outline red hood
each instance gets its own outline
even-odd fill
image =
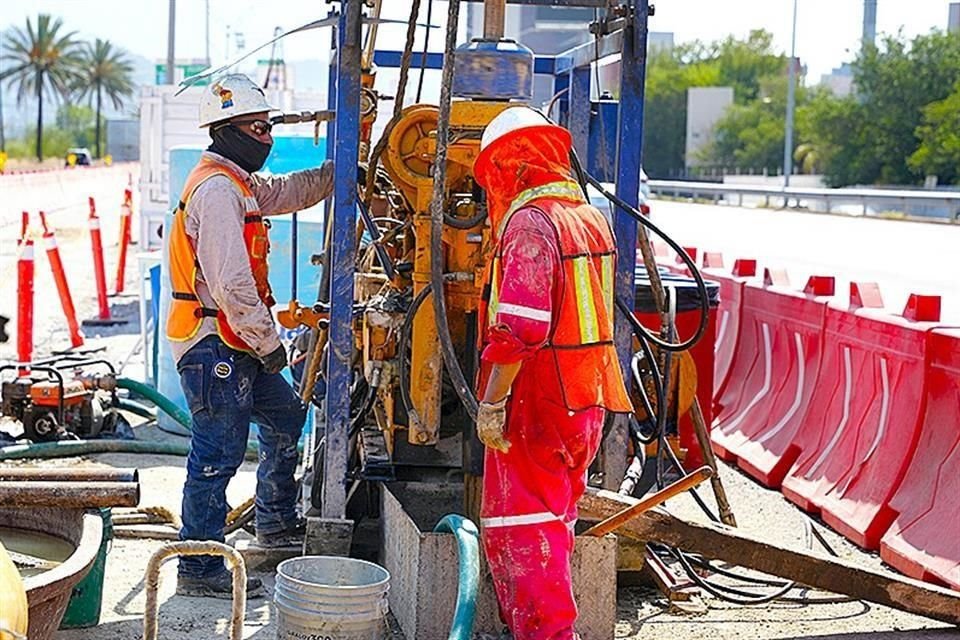
[[[529,189],[551,183],[572,180],[569,154],[571,147],[571,137],[567,130],[553,124],[521,129],[494,142],[481,152],[474,165],[474,171],[478,184],[486,190],[489,217],[493,229],[497,229],[504,214],[519,194]]]

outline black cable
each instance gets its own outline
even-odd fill
[[[437,128],[436,154],[433,165],[433,188],[430,209],[431,222],[430,233],[430,260],[431,284],[436,293],[434,297],[434,314],[443,362],[455,389],[469,416],[475,420],[478,410],[477,399],[460,366],[452,340],[448,321],[446,300],[443,291],[443,252],[442,238],[444,215],[444,194],[446,183],[450,117],[452,105],[452,85],[460,0],[450,0],[449,4]]]
[[[424,79],[425,74],[428,49],[432,20],[433,0],[428,0],[425,32],[418,83],[416,95],[416,103],[420,103],[421,99]]]
[[[682,351],[687,350],[697,343],[704,336],[709,324],[709,301],[707,288],[702,276],[695,263],[677,243],[638,210],[607,190],[601,182],[582,169],[582,164],[577,156],[576,162],[580,165],[583,180],[594,187],[605,197],[651,231],[663,239],[678,255],[687,267],[697,285],[701,314],[697,330],[692,337],[680,343],[673,343],[664,341],[644,327],[632,315],[618,299],[617,303],[621,311],[631,319],[635,329],[639,329],[649,340],[658,346],[669,351]],[[572,150],[572,156],[576,158],[576,152]]]

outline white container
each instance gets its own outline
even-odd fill
[[[274,600],[278,615],[278,640],[384,640],[389,634],[387,615],[389,608],[387,598],[390,576],[386,569],[373,563],[351,558],[328,556],[304,556],[287,560],[278,564]]]

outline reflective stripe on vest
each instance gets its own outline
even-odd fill
[[[559,270],[553,288],[554,303],[551,318],[550,333],[545,346],[534,357],[539,364],[550,362],[556,369],[559,382],[558,392],[568,410],[577,411],[592,407],[601,407],[614,412],[631,412],[632,408],[614,346],[614,281],[616,250],[612,229],[601,213],[584,202],[561,183],[555,193],[549,185],[524,194],[510,210],[510,215],[526,205],[540,210],[556,234],[560,259]],[[503,275],[501,270],[502,248],[498,246],[488,271],[486,320],[488,329],[496,324]],[[486,329],[482,335],[482,347],[486,346],[489,335]],[[481,374],[481,391],[485,383]]]
[[[535,200],[545,198],[565,200],[575,203],[586,203],[581,186],[575,182],[566,181],[550,183],[523,191],[511,202],[498,228],[498,244],[507,225],[515,213]],[[499,302],[500,280],[500,258],[496,251],[492,261],[490,280],[490,295],[487,305],[488,322],[490,326],[495,325]]]

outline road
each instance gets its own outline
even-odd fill
[[[787,269],[793,286],[801,289],[809,275],[834,275],[837,279],[837,292],[840,300],[846,300],[850,280],[879,282],[887,309],[894,313],[901,312],[910,292],[942,296],[942,321],[949,324],[960,324],[960,279],[956,276],[960,261],[960,225],[817,214],[791,210],[757,209],[662,200],[651,201],[652,219],[681,245],[696,247],[702,251],[722,251],[727,269],[736,258],[757,258],[761,272],[764,267]]]

